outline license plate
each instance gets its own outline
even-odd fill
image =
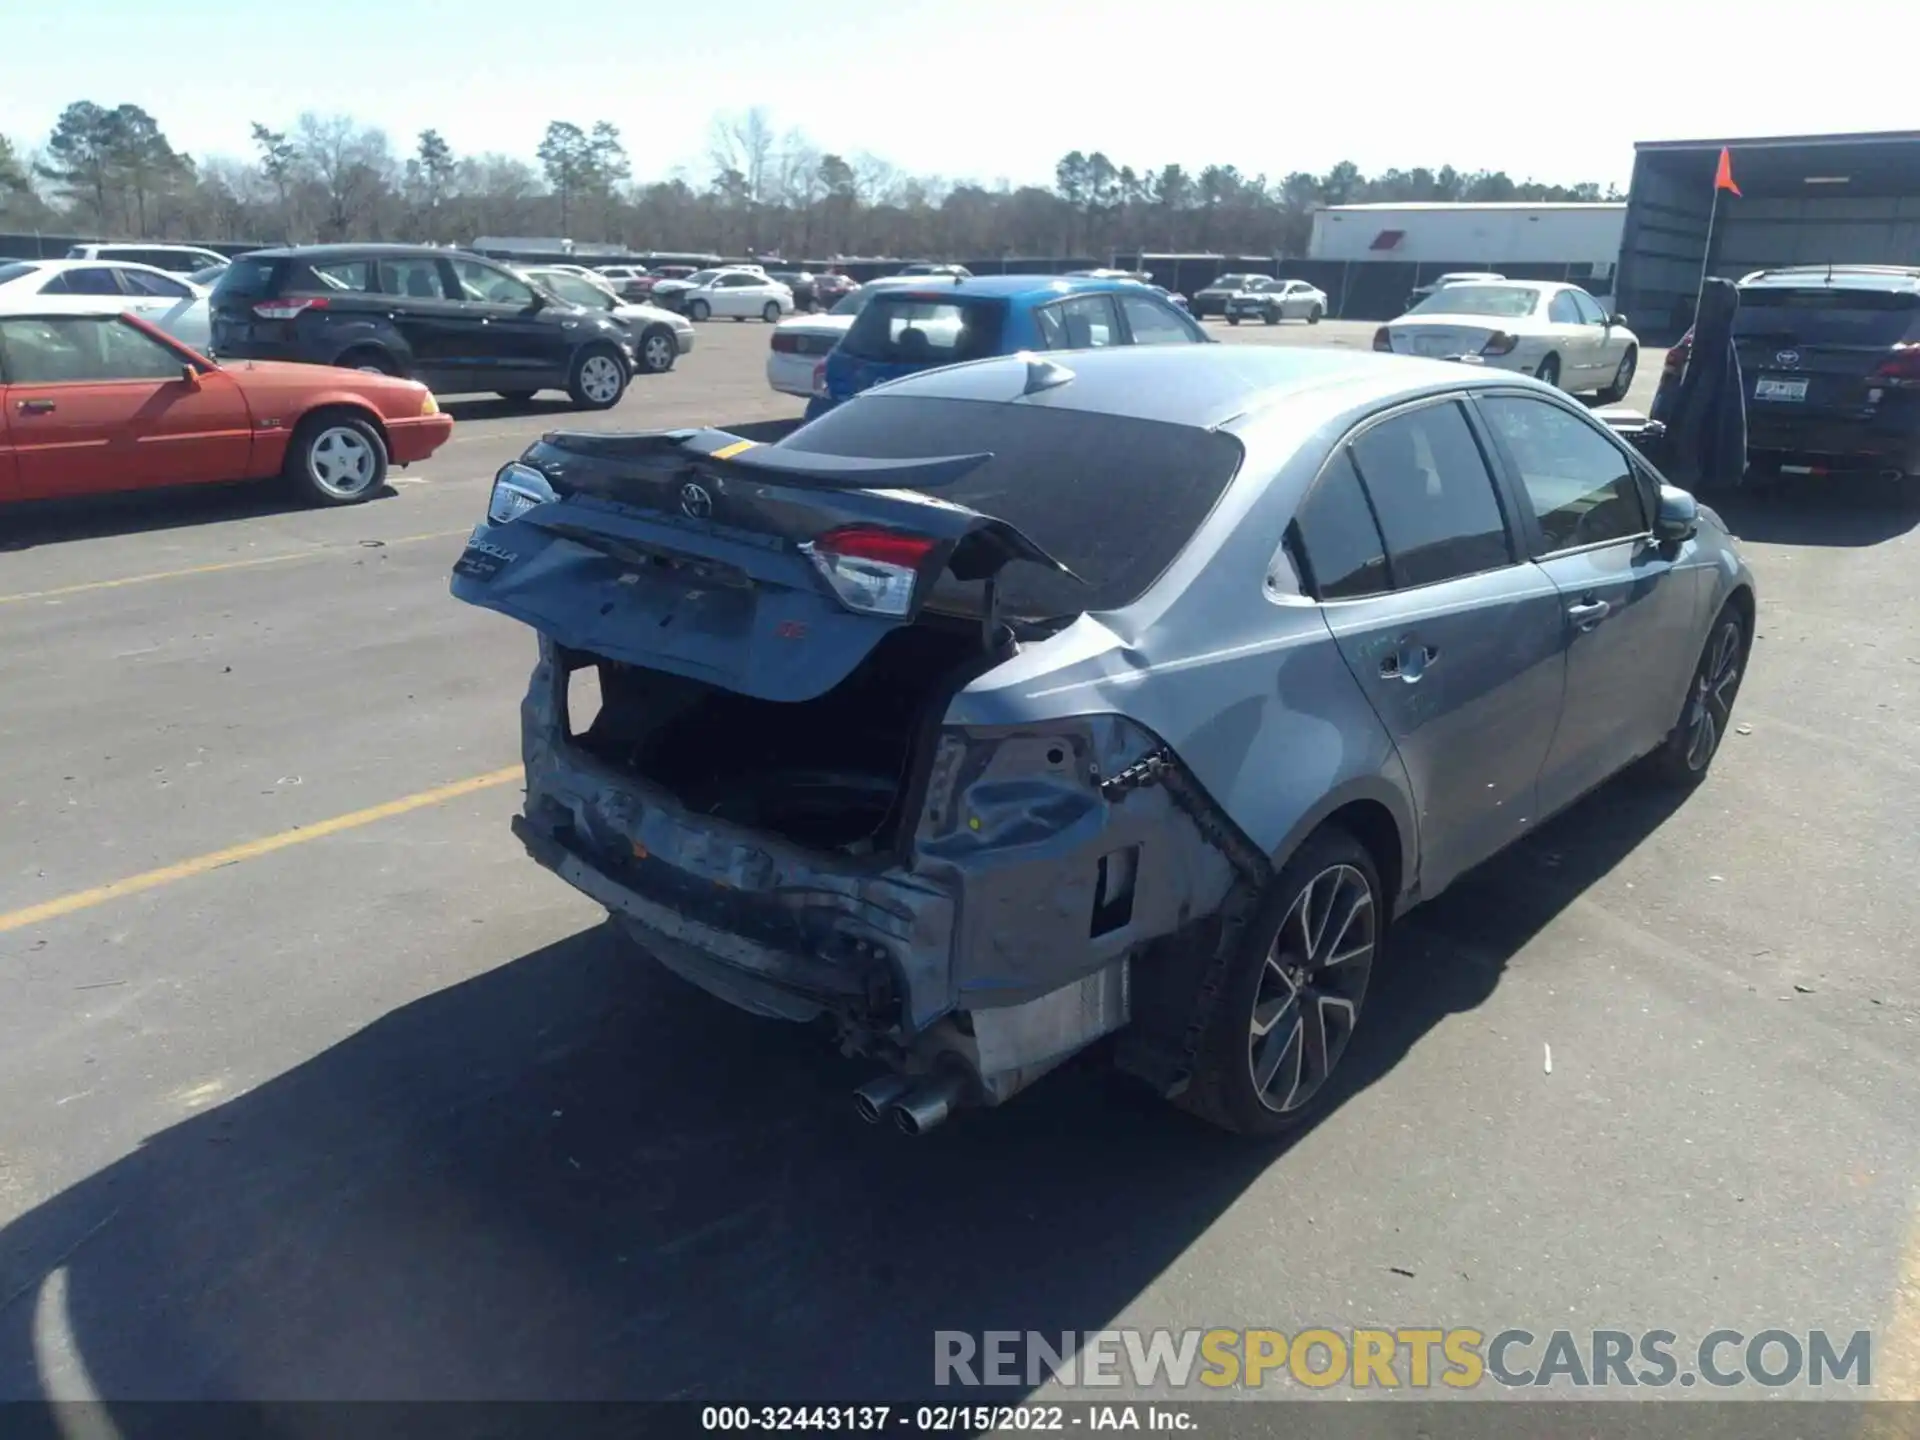
[[[1763,375],[1757,378],[1754,399],[1787,402],[1805,402],[1809,383],[1806,378],[1796,377],[1792,378]]]
[[[1416,353],[1423,356],[1434,357],[1444,357],[1455,352],[1456,347],[1447,340],[1428,337],[1419,337],[1415,342]]]

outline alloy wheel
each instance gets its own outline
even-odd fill
[[[1635,352],[1630,348],[1624,355],[1616,373],[1613,389],[1623,396],[1631,387],[1636,373],[1637,365]]]
[[[622,378],[618,362],[608,355],[591,355],[582,362],[580,376],[581,389],[593,403],[608,404],[617,397],[620,391]]]
[[[651,373],[662,373],[670,367],[674,353],[674,344],[667,336],[655,334],[647,339],[642,348],[643,361],[647,370]]]
[[[371,485],[378,468],[375,454],[367,439],[352,427],[334,426],[320,432],[309,447],[307,458],[309,472],[315,484],[330,495],[343,500],[352,499],[360,495]]]
[[[1741,676],[1743,630],[1737,619],[1725,618],[1716,631],[1698,673],[1688,713],[1685,758],[1688,769],[1697,772],[1705,769],[1712,759],[1728,727]]]
[[[1352,1037],[1366,992],[1378,938],[1379,917],[1371,883],[1360,869],[1345,863],[1328,866],[1303,887],[1287,913],[1270,948],[1255,993],[1249,1025],[1248,1062],[1254,1090],[1265,1108],[1285,1115],[1306,1105],[1325,1084]]]

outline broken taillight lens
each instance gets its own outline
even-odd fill
[[[1391,352],[1393,348],[1391,335],[1388,327],[1382,326],[1377,329],[1373,338],[1372,347],[1376,352]]]
[[[831,531],[799,546],[845,607],[861,613],[902,617],[910,615],[921,568],[936,543],[927,537],[855,525]]]

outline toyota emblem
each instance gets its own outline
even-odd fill
[[[693,519],[705,519],[711,516],[713,509],[713,500],[711,494],[701,485],[692,482],[682,485],[679,494],[680,505],[684,513]]]
[[[1775,358],[1776,364],[1785,367],[1791,368],[1799,365],[1801,358],[1800,351],[1788,349],[1777,352]]]

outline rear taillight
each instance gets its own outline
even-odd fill
[[[927,537],[852,525],[831,531],[800,547],[846,608],[868,614],[903,617],[910,614],[921,568],[937,543]]]
[[[1509,333],[1496,331],[1490,336],[1481,349],[1481,354],[1499,356],[1511,353],[1518,344],[1519,336]]]
[[[1892,352],[1876,369],[1873,376],[1874,381],[1896,388],[1911,388],[1920,386],[1920,342],[1904,342],[1894,346]]]
[[[253,312],[258,318],[280,321],[294,319],[306,310],[327,308],[329,302],[323,297],[293,299],[287,298],[258,301],[252,307]]]
[[[1691,348],[1693,333],[1690,328],[1674,346],[1670,348],[1663,363],[1663,374],[1672,377],[1677,376],[1684,370]]]
[[[1390,352],[1393,347],[1390,333],[1387,327],[1382,326],[1377,329],[1373,338],[1372,347],[1375,351]]]
[[[827,362],[822,360],[816,363],[812,373],[812,391],[814,396],[822,398],[828,397]]]
[[[771,337],[771,348],[774,352],[786,354],[798,353],[800,349],[800,342],[797,336],[789,334],[784,334],[777,332]]]

